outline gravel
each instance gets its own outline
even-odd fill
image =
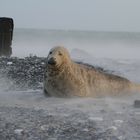
[[[18,89],[22,90],[29,89],[41,89],[42,87],[41,83],[43,82],[43,76],[45,65],[46,58],[40,58],[35,56],[32,56],[23,58],[11,57],[8,58],[6,57],[1,57],[0,60],[0,72],[2,76],[2,77],[6,77],[9,80],[13,82],[11,85],[10,89]]]
[[[22,139],[31,140],[44,140],[48,139],[55,140],[53,139],[62,140],[72,140],[70,139],[79,140],[94,140],[101,139],[107,140],[109,139],[118,140],[120,139],[116,136],[115,135],[115,131],[118,129],[115,127],[111,127],[107,129],[104,130],[100,128],[96,125],[96,121],[92,121],[88,119],[86,114],[80,112],[76,113],[72,113],[70,116],[64,117],[52,115],[49,115],[49,112],[39,109],[41,110],[30,109],[19,107],[21,108],[15,107],[0,107],[0,114],[1,112],[0,119],[0,139],[3,140],[18,140]],[[78,121],[77,122],[78,118],[83,120],[82,122]]]
[[[140,140],[140,108],[136,106],[140,103],[135,101],[138,98],[132,97],[121,98],[113,99],[108,97],[99,99],[83,98],[48,98],[43,95],[42,90],[43,75],[45,66],[46,58],[42,58],[34,56],[29,56],[31,57],[21,58],[13,57],[9,58],[3,57],[0,58],[0,88],[4,90],[0,90],[0,140]],[[107,72],[103,69],[98,67],[99,70]],[[6,89],[3,87],[6,85]]]
[[[11,84],[10,89],[11,90],[20,89],[18,90],[36,89],[42,89],[43,78],[45,66],[46,60],[46,58],[42,57],[33,56],[29,56],[29,57],[22,58],[12,57],[0,57],[0,70],[1,78],[5,78],[8,80],[13,81],[9,84]],[[99,71],[108,72],[108,71],[100,67],[96,67]],[[94,66],[87,64],[84,64],[92,68],[96,68]],[[76,62],[79,63],[83,64],[85,63],[80,62]]]

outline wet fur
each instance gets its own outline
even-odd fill
[[[107,73],[99,70],[93,67],[88,66],[83,64],[79,64],[71,60],[68,52],[65,48],[61,47],[57,47],[50,50],[56,52],[50,57],[57,57],[57,53],[59,50],[62,54],[63,52],[63,57],[58,57],[58,60],[61,61],[61,62],[58,67],[52,67],[48,65],[50,64],[46,64],[46,68],[44,78],[44,92],[45,92],[47,96],[56,96],[60,97],[73,96],[80,96],[84,97],[87,96],[97,97],[109,95],[113,96],[130,93],[135,86],[130,81],[125,78],[116,75],[110,74]],[[48,60],[50,56],[51,55],[48,55]]]

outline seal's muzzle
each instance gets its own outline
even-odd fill
[[[51,57],[48,61],[48,64],[53,65],[57,64],[56,63],[56,59],[52,57],[52,59]]]

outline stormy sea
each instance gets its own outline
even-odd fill
[[[45,66],[46,58],[50,49],[54,46],[61,45],[68,48],[72,59],[75,61],[91,65],[104,71],[121,76],[125,77],[133,82],[140,83],[140,33],[122,32],[108,32],[86,31],[60,30],[27,29],[15,29],[13,34],[12,51],[13,52],[11,57],[0,57],[0,140],[80,140],[140,140],[140,92],[130,96],[120,97],[88,98],[72,97],[74,98],[66,98],[46,97],[43,93],[43,75]]]

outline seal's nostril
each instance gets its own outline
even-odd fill
[[[48,61],[48,64],[53,65],[57,64],[56,63],[56,59],[52,57],[52,59],[51,57]]]

